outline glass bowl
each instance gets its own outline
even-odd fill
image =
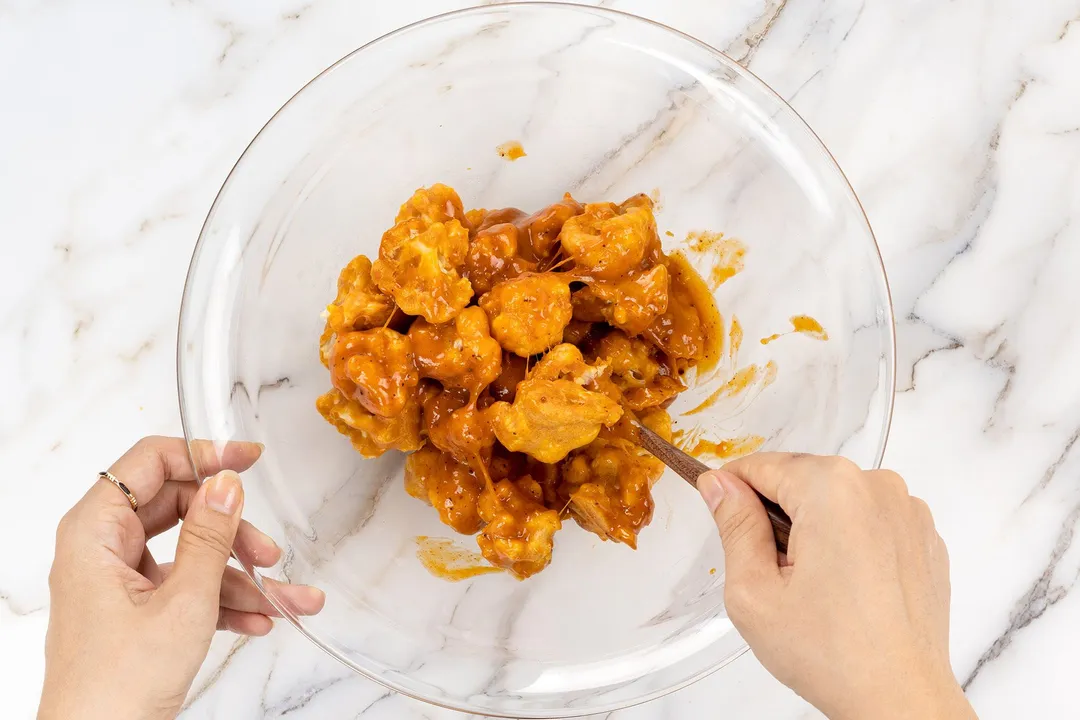
[[[469,9],[433,18],[384,36],[341,60],[302,89],[267,123],[231,171],[206,220],[187,277],[179,329],[178,368],[182,417],[187,439],[262,441],[265,455],[245,476],[245,515],[285,549],[281,564],[266,571],[244,568],[258,584],[267,576],[318,585],[328,594],[323,613],[299,618],[272,590],[262,589],[290,622],[326,652],[384,686],[434,704],[480,714],[521,718],[564,717],[617,709],[671,692],[726,664],[747,649],[725,614],[723,555],[711,518],[693,489],[669,472],[655,485],[656,513],[635,551],[589,534],[570,522],[557,536],[552,566],[525,582],[494,573],[451,584],[428,573],[416,558],[416,536],[452,537],[433,510],[405,494],[400,453],[365,461],[315,410],[314,399],[330,387],[316,347],[339,270],[359,252],[373,256],[399,205],[418,187],[443,182],[457,189],[467,207],[539,209],[570,191],[581,201],[620,200],[638,192],[658,193],[657,219],[667,251],[683,249],[714,287],[728,339],[718,372],[702,378],[671,409],[685,441],[744,439],[728,450],[769,449],[845,455],[866,468],[879,465],[891,417],[894,377],[893,316],[879,251],[859,202],[829,152],[790,107],[753,75],[715,50],[670,28],[615,11],[551,3],[527,3]],[[761,372],[695,415],[685,413],[750,364]],[[759,339],[791,329],[789,318],[802,314],[820,321],[829,339],[793,332],[765,345]],[[733,259],[733,238],[745,244],[744,270],[718,285]],[[495,148],[509,140],[522,142],[527,156],[510,163]],[[730,330],[737,316],[744,341],[733,354]],[[688,233],[701,230],[725,233],[720,241]],[[473,539],[456,535],[457,544],[475,549]]]

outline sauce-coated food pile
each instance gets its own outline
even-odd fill
[[[566,517],[599,536],[636,547],[637,534],[652,518],[651,486],[663,473],[664,465],[636,445],[629,415],[670,439],[671,421],[665,408],[685,386],[680,377],[691,367],[705,368],[715,362],[720,320],[706,285],[681,255],[663,254],[649,197],[640,194],[621,203],[580,204],[570,197],[530,215],[515,209],[465,211],[455,190],[441,184],[417,191],[401,208],[394,226],[383,235],[377,260],[358,255],[341,272],[336,300],[329,306],[320,352],[334,388],[317,399],[317,410],[367,457],[393,449],[406,452],[405,485],[410,494],[433,505],[443,522],[463,534],[474,534],[485,559],[522,579],[539,572],[551,561],[554,535]]]

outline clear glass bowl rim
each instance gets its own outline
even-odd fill
[[[256,142],[281,113],[311,86],[366,49],[391,41],[415,29],[458,16],[519,9],[544,9],[569,12],[585,12],[648,24],[682,38],[711,54],[729,70],[768,94],[805,129],[825,153],[856,205],[874,248],[883,285],[888,324],[888,345],[885,388],[888,392],[884,421],[872,470],[880,467],[886,448],[894,413],[896,372],[896,339],[895,316],[891,290],[880,247],[864,208],[842,168],[819,136],[793,107],[766,83],[728,55],[693,36],[660,22],[627,12],[605,7],[544,0],[510,2],[469,7],[438,14],[408,24],[386,33],[353,50],[323,70],[294,93],[264,124],[245,147],[219,189],[201,227],[185,279],[178,325],[177,360],[177,378],[182,430],[189,447],[189,463],[198,470],[190,450],[191,439],[186,418],[181,368],[182,358],[180,337],[183,331],[192,275],[203,247],[209,225],[222,194]],[[361,675],[394,692],[430,705],[459,712],[505,718],[564,718],[600,715],[640,705],[676,692],[719,670],[745,654],[749,648],[745,646],[726,661],[704,670],[682,682],[632,700],[586,710],[564,709],[511,715],[466,704],[431,699],[355,665],[328,647],[302,625],[302,621],[276,599],[265,587],[255,569],[238,560],[244,570],[266,598],[292,626],[328,655]]]

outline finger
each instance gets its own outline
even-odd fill
[[[168,480],[188,482],[196,480],[196,467],[199,471],[199,478],[214,474],[226,469],[240,472],[249,468],[260,456],[262,449],[257,443],[231,442],[219,445],[203,440],[195,440],[189,445],[183,438],[155,437],[142,438],[108,469],[132,492],[141,505],[148,505]],[[102,496],[126,505],[127,498],[108,481],[102,480],[95,487],[103,491]]]
[[[148,506],[139,508],[138,514],[142,521],[148,538],[154,537],[172,528],[187,515],[192,500],[197,494],[199,486],[193,482],[167,481],[159,493]],[[241,520],[234,545],[234,551],[241,560],[256,567],[271,567],[281,558],[281,550],[274,540],[247,521]]]
[[[859,469],[845,458],[786,453],[756,453],[724,464],[723,470],[734,475],[766,497],[780,504],[793,520],[806,500],[820,494],[821,485],[833,477]]]
[[[697,483],[699,491],[712,513],[721,537],[725,558],[725,600],[733,622],[743,621],[765,602],[775,595],[780,576],[774,534],[764,506],[750,487],[736,476],[721,470],[714,470],[700,476]]]
[[[915,522],[924,532],[928,540],[936,538],[938,535],[932,513],[927,503],[919,497],[909,497],[908,500],[911,514]]]
[[[217,630],[226,630],[240,635],[253,636],[257,637],[267,635],[273,628],[273,621],[266,615],[244,612],[223,608],[219,614],[217,626]]]
[[[282,554],[282,550],[273,539],[245,520],[241,520],[234,546],[234,550],[239,560],[255,567],[271,567],[279,561]]]
[[[243,502],[243,489],[239,476],[234,472],[226,470],[219,473],[202,485],[193,500],[181,528],[173,569],[162,585],[166,597],[182,595],[186,602],[193,597],[199,602],[212,603],[217,607],[223,575],[239,525]]]
[[[147,538],[152,538],[176,526],[185,515],[199,487],[196,482],[168,480],[164,482],[158,493],[149,501],[139,507],[137,514],[145,529]]]
[[[242,571],[233,567],[227,566],[222,578],[219,602],[221,607],[243,612],[252,612],[274,617],[281,617],[280,613],[269,601],[247,575]],[[325,594],[320,589],[310,586],[284,583],[264,577],[262,583],[282,603],[292,612],[297,615],[314,615],[321,611],[325,603]],[[160,567],[163,574],[166,578],[172,571],[172,564],[165,564]]]
[[[948,586],[949,564],[948,552],[943,539],[938,532],[930,509],[927,503],[920,498],[910,497],[910,503],[911,511],[914,516],[914,524],[922,529],[922,543],[927,551],[930,562],[935,574],[935,581],[939,583],[944,580],[946,588]]]
[[[223,607],[240,611],[260,613],[268,616],[281,617],[279,613],[245,573],[232,567],[228,567],[222,580],[221,603]],[[263,579],[263,583],[267,590],[274,593],[276,599],[290,611],[297,615],[314,615],[321,611],[325,603],[325,595],[320,589],[308,586],[283,583],[270,579]]]
[[[872,488],[887,493],[889,497],[897,498],[898,497],[908,498],[910,496],[907,485],[903,478],[896,472],[889,470],[872,470],[867,472],[863,475]]]
[[[136,569],[138,573],[145,577],[155,586],[159,586],[164,578],[164,574],[148,548],[144,548],[140,561]]]

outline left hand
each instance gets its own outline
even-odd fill
[[[274,566],[282,553],[273,540],[242,519],[243,489],[238,474],[256,462],[262,447],[252,443],[229,443],[219,453],[211,443],[193,443],[198,467],[213,476],[200,486],[195,481],[185,441],[178,438],[144,438],[109,468],[140,502],[135,513],[121,489],[100,478],[60,522],[50,580],[51,606],[46,646],[46,673],[39,718],[175,718],[218,628],[255,636],[268,634],[278,613],[243,572],[226,565],[232,551],[256,567]],[[277,584],[277,591],[298,615],[319,613],[325,600],[322,591],[308,586]],[[157,565],[145,542],[183,520],[174,563]]]

